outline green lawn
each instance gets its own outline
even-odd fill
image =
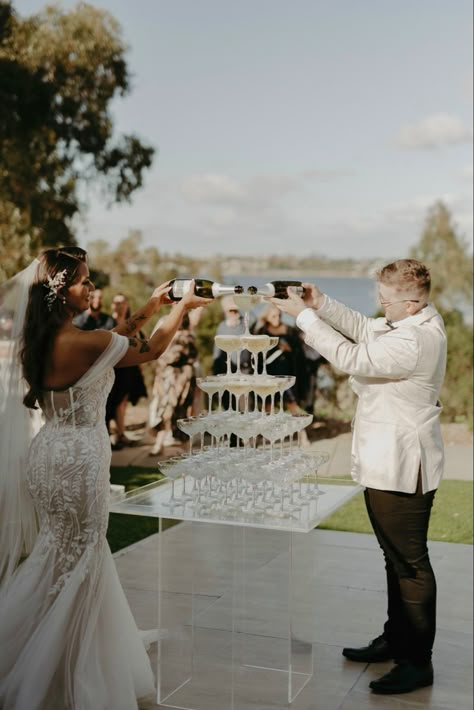
[[[447,542],[473,544],[473,486],[471,482],[446,480],[442,482],[436,495],[430,523],[429,539]],[[118,514],[111,514],[107,536],[113,552],[132,544],[158,531],[158,519],[139,516],[126,516]],[[319,528],[334,530],[364,533],[372,533],[365,509],[363,494],[357,496],[326,520]],[[156,468],[145,469],[138,467],[111,467],[111,483],[125,485],[127,491],[157,480],[161,477]],[[331,483],[346,483],[341,479],[331,479]],[[177,521],[166,521],[167,526],[175,525]]]
[[[465,481],[444,480],[441,484],[436,494],[430,521],[429,534],[430,540],[458,543],[473,544],[473,482]],[[330,517],[318,527],[325,529],[365,533],[373,533],[370,524],[365,508],[363,494],[357,496]]]
[[[125,515],[112,513],[110,516],[107,537],[111,550],[115,552],[148,536],[158,532],[158,519],[150,517]],[[141,467],[111,467],[111,483],[125,485],[127,491],[140,487],[157,480],[163,477],[158,472],[156,467],[145,469]],[[165,528],[174,525],[176,521],[166,520],[164,526]]]

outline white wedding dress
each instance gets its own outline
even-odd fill
[[[105,422],[105,403],[114,379],[113,367],[124,355],[128,346],[128,339],[113,332],[109,346],[96,362],[74,386],[62,392],[45,391],[43,410],[45,424],[33,440],[28,455],[28,484],[40,521],[40,532],[33,551],[19,567],[9,585],[0,595],[0,707],[4,710],[132,710],[138,707],[137,699],[154,691],[154,679],[147,654],[119,581],[106,536],[108,521],[110,444]]]

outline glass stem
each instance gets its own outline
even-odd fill
[[[245,330],[244,335],[246,336],[250,335],[249,324],[249,311],[245,311],[244,314],[244,322]]]
[[[237,352],[237,366],[235,374],[241,374],[240,362],[240,358],[242,350],[240,348]]]

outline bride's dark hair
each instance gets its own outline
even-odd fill
[[[47,249],[38,257],[39,263],[36,280],[30,288],[24,324],[22,348],[20,354],[24,377],[29,387],[23,401],[28,408],[36,408],[37,402],[41,403],[43,385],[44,365],[51,350],[54,336],[69,314],[64,300],[67,289],[75,282],[80,264],[86,261],[87,253],[79,247],[69,246],[65,247]]]

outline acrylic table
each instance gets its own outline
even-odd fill
[[[157,702],[160,706],[190,710],[238,710],[251,707],[288,707],[313,676],[313,648],[296,627],[299,590],[308,583],[307,557],[304,552],[308,533],[363,489],[349,481],[335,481],[303,484],[301,493],[305,499],[314,498],[297,514],[276,516],[273,512],[229,511],[218,507],[191,509],[189,505],[169,505],[171,482],[165,478],[112,501],[110,512],[159,518],[157,625],[158,629]],[[175,494],[179,501],[183,483],[179,479],[175,484]],[[169,520],[180,521],[179,525],[166,529]]]

